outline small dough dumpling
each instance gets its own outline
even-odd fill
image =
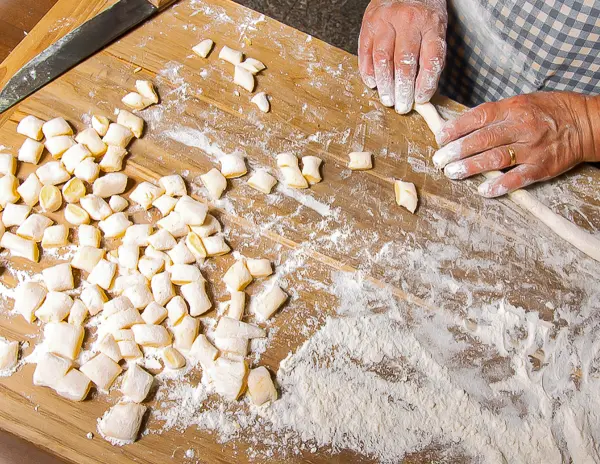
[[[13,226],[22,224],[26,220],[29,215],[31,211],[31,207],[26,205],[17,205],[9,202],[6,206],[2,214],[2,221],[5,227],[8,228]]]
[[[153,383],[153,376],[146,371],[136,363],[132,363],[123,378],[123,381],[120,389],[127,398],[137,403],[143,402],[147,396]]]
[[[205,39],[198,44],[192,48],[192,51],[202,58],[207,58],[207,57],[210,53],[214,45],[214,44],[213,40],[209,39]]]
[[[87,158],[80,163],[75,169],[74,174],[77,178],[85,181],[91,184],[99,177],[100,173],[100,168],[93,158]]]
[[[140,205],[147,210],[152,206],[152,203],[162,195],[164,194],[164,188],[154,185],[149,182],[144,181],[137,185],[137,186],[129,196],[130,200]]]
[[[42,155],[44,148],[44,144],[35,140],[27,138],[24,142],[20,148],[18,154],[18,160],[23,162],[30,163],[37,165]]]
[[[160,187],[163,187],[165,195],[181,197],[182,196],[187,195],[187,190],[185,182],[181,176],[177,174],[166,176],[160,178],[158,182]]]
[[[207,256],[211,257],[223,255],[228,253],[232,250],[225,241],[222,235],[214,235],[213,236],[201,237]]]
[[[122,212],[111,214],[108,218],[107,218],[99,222],[98,225],[99,227],[107,238],[117,238],[122,237],[125,233],[128,227],[132,226],[132,222],[128,219],[126,214]]]
[[[259,109],[261,111],[265,113],[268,113],[270,109],[270,103],[266,93],[264,92],[259,92],[251,99],[251,103],[254,103]]]
[[[173,211],[178,201],[178,199],[165,194],[161,196],[157,199],[152,202],[152,206],[157,208],[161,213],[162,216],[164,217]]]
[[[255,77],[251,72],[244,68],[236,64],[234,74],[234,83],[240,86],[249,92],[253,93],[255,85]]]
[[[0,175],[9,174],[14,176],[16,172],[17,162],[16,158],[12,155],[8,153],[0,153]]]
[[[124,110],[120,110],[117,119],[117,123],[129,128],[133,134],[136,138],[140,138],[142,136],[144,128],[144,120],[140,117],[135,115],[128,111]]]
[[[11,203],[15,203],[19,200],[20,196],[18,192],[19,182],[15,175],[7,174],[0,178],[0,209],[4,208],[7,204]]]
[[[272,316],[285,302],[289,296],[276,284],[273,288],[258,296],[258,298],[254,307],[254,313],[258,316],[258,320],[266,320]]]
[[[61,192],[56,186],[52,185],[44,185],[40,191],[39,198],[39,202],[43,212],[54,212],[58,210],[62,205],[62,197]]]
[[[44,229],[42,240],[42,248],[52,248],[66,246],[68,243],[68,237],[69,229],[66,225],[62,224],[51,226]]]
[[[107,147],[98,134],[96,130],[92,128],[88,128],[77,134],[76,139],[75,137],[76,142],[82,144],[88,148],[91,153],[95,156],[99,156],[106,152]]]
[[[84,331],[83,327],[69,324],[65,322],[49,322],[44,327],[44,344],[47,348],[49,352],[70,360],[74,360],[78,357],[83,341],[84,335]]]
[[[111,172],[113,173],[108,173],[94,181],[93,186],[93,195],[103,198],[106,198],[123,193],[126,190],[128,181],[128,176],[121,172]]]
[[[246,266],[253,278],[260,277],[264,277],[268,276],[272,274],[272,267],[271,262],[267,259],[246,259]]]
[[[253,278],[244,261],[245,260],[239,260],[230,267],[223,277],[223,280],[226,284],[229,289],[233,291],[241,291],[245,289],[247,285],[251,283]]]
[[[19,343],[16,341],[9,341],[1,337],[0,338],[0,373],[5,372],[11,371],[17,366],[19,351]]]
[[[62,163],[69,174],[73,174],[78,165],[87,158],[93,157],[93,155],[90,151],[85,145],[79,143],[68,149],[61,157]]]
[[[48,139],[44,142],[45,147],[51,155],[53,159],[60,159],[65,152],[70,148],[76,144],[76,143],[71,136],[62,135],[60,136],[52,137]]]
[[[56,387],[56,392],[60,395],[72,401],[83,401],[87,396],[91,387],[91,381],[87,376],[77,369],[70,369],[64,377],[61,378]]]
[[[73,135],[73,131],[70,125],[65,119],[61,117],[57,117],[44,123],[42,129],[44,136],[48,139],[52,137],[63,135]]]
[[[237,65],[242,62],[243,54],[241,51],[234,50],[227,46],[223,46],[219,54],[219,58],[232,64]]]
[[[91,121],[93,129],[97,132],[99,136],[103,137],[106,133],[108,129],[110,123],[109,119],[103,116],[97,115],[93,115]]]
[[[123,97],[121,101],[128,107],[134,110],[141,110],[145,109],[148,105],[146,101],[143,96],[136,92],[130,92]]]
[[[245,162],[243,157],[239,155],[232,154],[228,154],[223,156],[219,160],[221,164],[221,171],[222,175],[226,178],[237,178],[242,176],[246,174],[247,170]]]
[[[21,223],[16,232],[20,237],[37,242],[40,242],[43,238],[45,232],[53,223],[53,221],[42,214],[34,213]]]
[[[305,189],[309,187],[308,182],[298,167],[286,167],[288,166],[280,168],[283,176],[284,182],[288,187],[298,189]]]
[[[204,223],[209,208],[203,203],[194,199],[187,195],[185,195],[180,198],[175,207],[174,211],[180,214],[184,222],[188,225],[195,226],[199,226]]]
[[[53,162],[48,162],[41,166],[36,170],[36,175],[42,184],[46,186],[49,185],[58,185],[67,182],[71,177],[69,173],[60,161],[51,161]]]
[[[215,234],[222,231],[222,227],[219,221],[211,214],[207,214],[205,220],[203,224],[199,226],[192,226],[191,228],[194,233],[201,237],[207,237]]]
[[[62,189],[62,193],[64,198],[67,203],[78,203],[86,194],[86,188],[83,182],[80,178],[75,177],[71,179],[64,185]]]
[[[352,152],[348,154],[349,158],[349,162],[348,167],[352,170],[368,170],[372,169],[372,154],[369,152]]]
[[[108,391],[111,386],[117,377],[122,371],[120,366],[108,356],[103,353],[99,353],[98,355],[81,365],[80,369],[101,391]],[[79,328],[83,330],[80,326]]]
[[[155,104],[159,102],[159,98],[154,86],[152,82],[145,80],[137,80],[135,85],[137,91],[146,101],[147,107],[151,104]]]
[[[124,148],[112,145],[109,145],[106,152],[103,157],[99,164],[100,169],[104,172],[114,172],[121,171],[123,167],[123,161],[128,152]]]
[[[64,211],[64,216],[66,221],[70,224],[78,226],[90,223],[90,217],[88,213],[84,209],[79,206],[75,204],[68,204]]]
[[[101,435],[106,439],[116,440],[122,444],[129,444],[134,442],[137,438],[143,417],[146,411],[146,407],[140,404],[134,403],[118,403],[107,411],[98,422],[98,429]]]
[[[220,171],[214,168],[207,173],[200,176],[201,179],[204,185],[213,199],[218,200],[221,196],[227,187],[227,180]]]
[[[320,165],[322,164],[322,160],[315,156],[304,156],[302,159],[303,166],[302,169],[302,174],[311,185],[321,182],[322,178],[320,174]]]
[[[109,205],[113,212],[118,213],[116,212],[121,212],[128,208],[129,204],[129,203],[126,199],[121,196],[117,195],[114,195],[110,197],[109,201]]]
[[[39,262],[39,250],[36,242],[32,240],[26,239],[9,232],[4,232],[0,240],[0,248],[5,248],[10,251],[12,256],[19,256],[34,262]]]
[[[32,115],[28,115],[21,120],[18,125],[16,131],[20,134],[35,140],[39,141],[44,137],[42,130],[43,124],[44,126],[44,121]]]
[[[87,211],[91,218],[97,221],[103,220],[109,217],[113,212],[108,204],[104,199],[99,197],[95,195],[90,194],[85,196],[80,199],[80,203],[81,207]]]
[[[277,179],[264,170],[259,170],[252,175],[248,180],[248,184],[255,189],[265,194],[270,194],[273,188],[277,184]]]
[[[256,59],[249,57],[247,57],[243,62],[238,65],[246,69],[252,73],[252,74],[256,74],[265,69],[266,69],[266,66],[260,61]]]
[[[74,289],[74,282],[72,269],[70,263],[63,263],[43,269],[42,274],[46,288],[51,292],[61,292]]]
[[[39,201],[39,195],[41,190],[43,186],[35,173],[31,173],[21,185],[17,189],[17,193],[22,199],[24,203],[31,207],[35,206]]]
[[[94,226],[90,225],[80,225],[78,229],[78,242],[80,247],[90,247],[95,249],[99,249],[100,245],[101,237],[101,233],[99,229]],[[103,256],[103,251],[99,259]]]
[[[273,382],[269,371],[263,366],[251,370],[248,376],[248,393],[253,403],[259,406],[269,401],[275,401],[277,398],[277,392]]]
[[[32,323],[35,319],[35,312],[41,305],[45,299],[48,291],[39,283],[29,281],[31,282],[23,282],[18,285],[15,294],[14,308],[24,317],[26,321]]]
[[[109,146],[112,145],[125,149],[134,136],[131,130],[127,127],[117,123],[111,123],[108,129],[106,134],[103,138],[102,141]]]
[[[402,180],[395,180],[394,184],[395,194],[396,201],[398,205],[402,206],[412,213],[414,213],[417,207],[418,199],[416,189],[413,183],[401,181]]]

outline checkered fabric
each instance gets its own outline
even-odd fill
[[[449,21],[447,37],[448,47],[447,63],[440,85],[440,92],[468,106],[473,106],[486,101],[493,101],[520,94],[544,90],[562,90],[590,94],[600,94],[600,0],[448,0]]]

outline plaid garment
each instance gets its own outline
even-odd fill
[[[440,92],[470,107],[486,101],[494,101],[515,95],[543,90],[563,90],[589,94],[600,94],[600,1],[583,0],[448,0],[449,23],[447,36],[448,50],[446,67],[440,83]]]

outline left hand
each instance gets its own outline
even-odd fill
[[[479,194],[489,198],[500,196],[533,183],[556,177],[584,161],[597,161],[600,149],[596,149],[594,142],[594,129],[597,124],[598,97],[590,97],[574,93],[560,92],[541,92],[509,98],[493,103],[485,103],[464,113],[455,120],[447,122],[442,128],[438,138],[440,146],[445,145],[433,157],[434,162],[450,179],[462,179],[488,171],[504,169],[516,165],[500,177],[482,184],[479,189]],[[596,130],[596,137],[600,139],[600,133]]]

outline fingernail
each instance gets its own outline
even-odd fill
[[[397,76],[395,83],[395,98],[396,102],[395,109],[397,113],[401,114],[405,114],[409,113],[412,109],[414,101],[414,86],[412,82],[403,78]]]
[[[460,159],[462,140],[457,140],[450,143],[437,151],[432,158],[435,166],[440,169],[444,168],[447,164],[453,161]]]
[[[478,189],[478,193],[482,196],[487,198],[491,198],[492,197],[491,193],[491,189],[493,182],[492,180],[488,180],[479,185]]]
[[[481,184],[478,188],[478,193],[486,198],[495,198],[507,194],[509,190],[506,186],[501,183],[495,183],[495,179],[491,179]]]
[[[449,178],[454,180],[463,179],[468,171],[464,162],[460,161],[461,162],[454,162],[449,164],[445,166],[444,170],[444,174]]]
[[[405,101],[400,101],[396,101],[395,109],[398,114],[408,114],[412,109],[412,105],[409,103]]]
[[[381,95],[380,96],[380,100],[383,105],[387,107],[391,107],[394,106],[394,101],[391,95],[383,94]]]
[[[415,103],[418,104],[424,104],[429,102],[430,98],[427,97],[426,94],[418,93],[415,96]]]
[[[369,75],[365,75],[363,79],[366,86],[372,89],[376,88],[376,82],[374,78],[373,77]]]

